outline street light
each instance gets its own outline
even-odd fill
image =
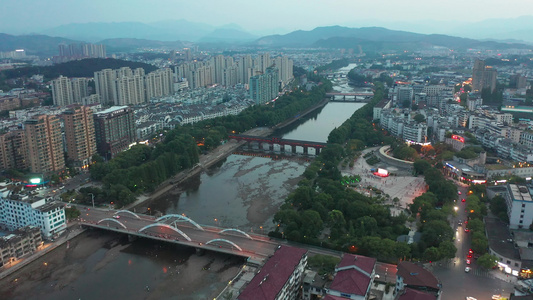
[[[87,193],[91,195],[92,199],[92,207],[94,208],[95,207],[94,200],[94,194],[92,193]]]
[[[147,209],[149,212],[150,217],[151,215],[151,211],[149,207]]]

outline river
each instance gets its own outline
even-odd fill
[[[238,271],[243,261],[237,258],[209,252],[204,256],[195,255],[194,250],[140,239],[131,243],[110,233],[91,232],[75,239],[71,244],[71,249],[58,249],[3,280],[0,284],[0,299],[195,299],[212,299]],[[310,160],[298,155],[283,159],[272,159],[258,154],[254,156],[233,154],[220,163],[181,185],[179,189],[147,204],[153,213],[167,214],[172,213],[184,214],[201,224],[238,228],[244,231],[265,234],[274,227],[272,220],[274,215],[287,196],[295,189]],[[329,132],[340,125],[364,104],[330,102],[324,107],[310,114],[298,122],[275,134],[284,138],[326,142]],[[339,92],[353,91],[344,78],[334,80],[334,89]],[[340,70],[347,73],[355,64]]]

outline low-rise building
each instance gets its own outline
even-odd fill
[[[358,255],[345,254],[340,262],[335,269],[334,278],[326,293],[331,296],[359,300],[369,299],[370,290],[374,281],[376,260],[377,259]]]
[[[397,278],[395,290],[395,295],[401,295],[406,293],[407,289],[411,289],[429,294],[434,296],[434,299],[440,299],[442,286],[438,280],[430,271],[419,265],[406,261],[398,263],[397,270]]]
[[[50,239],[64,232],[66,228],[66,218],[63,205],[50,199],[22,194],[16,194],[4,187],[0,192],[0,226],[11,231],[27,226],[34,226],[40,228],[42,236],[46,239]]]
[[[236,299],[241,300],[253,300],[296,299],[300,289],[305,267],[307,264],[307,250],[299,248],[281,245],[249,283]]]
[[[21,228],[6,236],[0,237],[0,267],[7,266],[19,258],[32,253],[38,249],[43,243],[41,236],[41,232],[39,228],[34,226],[28,226]]]

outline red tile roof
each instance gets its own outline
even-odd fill
[[[435,276],[430,272],[422,267],[413,263],[404,261],[398,264],[397,270],[397,275],[402,277],[405,284],[411,286],[430,287],[438,290],[440,289],[439,282]]]
[[[302,258],[307,252],[307,250],[299,248],[281,245],[274,254],[265,264],[259,272],[254,277],[239,296],[236,298],[240,300],[260,300],[264,299],[267,300],[274,299],[293,273],[295,269],[300,262]]]
[[[400,295],[397,300],[435,300],[438,298],[434,295],[421,291],[414,290],[412,289],[406,288],[404,292],[400,294]]]
[[[329,288],[329,289],[349,294],[360,295],[365,295],[371,282],[371,276],[377,259],[357,255],[345,254],[336,269],[337,272]]]

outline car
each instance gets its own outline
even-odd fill
[[[462,195],[462,192],[460,191],[458,191],[458,195]]]
[[[467,257],[467,258],[471,259],[472,258],[472,254],[468,254]]]
[[[469,229],[465,227],[464,231],[467,232],[471,231]]]
[[[458,226],[462,226],[462,222],[460,220],[458,223]]]
[[[118,219],[120,219],[120,216],[118,215],[113,215],[113,218]]]
[[[465,270],[466,274],[467,273],[472,269],[470,267],[466,267]]]
[[[465,202],[467,200],[464,198],[460,201]]]
[[[466,259],[466,264],[469,265],[471,264],[471,260],[470,259]]]
[[[473,250],[471,249],[469,249],[469,254],[473,254]]]

